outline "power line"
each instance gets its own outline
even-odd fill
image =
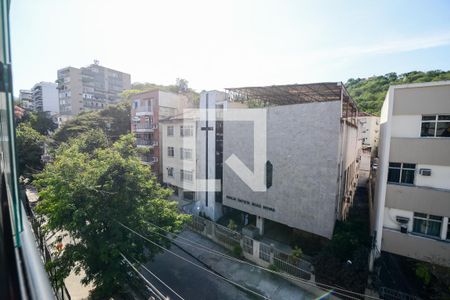
[[[185,299],[176,292],[169,286],[156,275],[146,267],[139,261],[137,259],[133,258],[136,262],[140,264],[140,266],[150,274],[157,280],[167,288],[178,297],[182,300],[184,300]]]
[[[205,251],[212,252],[217,255],[219,255],[234,261],[241,262],[257,268],[265,270],[271,273],[276,274],[280,276],[304,283],[304,284],[309,285],[322,290],[326,292],[326,293],[330,293],[346,297],[352,299],[358,299],[358,298],[342,293],[345,292],[360,296],[375,299],[381,299],[371,296],[362,294],[344,289],[343,288],[335,287],[321,283],[317,283],[315,284],[289,274],[285,274],[278,272],[244,261],[213,250],[205,249],[200,249]],[[144,237],[138,233],[133,230],[137,235]],[[166,235],[165,238],[170,239]],[[176,245],[175,242],[171,241]],[[119,225],[126,226],[121,224]],[[128,228],[126,229],[132,230]],[[193,245],[189,245],[193,247]],[[154,225],[157,227],[159,226]],[[340,290],[339,291],[334,290]],[[200,246],[203,247],[205,246]]]
[[[167,300],[167,297],[166,297],[155,287],[138,271],[136,267],[134,267],[130,261],[121,253],[120,254],[122,257],[128,264],[147,284],[156,297],[161,300]]]
[[[304,279],[293,276],[289,274],[285,274],[260,266],[254,264],[225,254],[213,249],[211,249],[201,244],[195,242],[183,237],[178,234],[171,233],[171,232],[149,221],[145,221],[155,227],[175,236],[180,239],[187,241],[185,242],[176,241],[177,243],[181,243],[202,250],[224,257],[231,260],[252,266],[283,277],[287,277],[294,280],[299,281],[303,283],[317,287],[316,285],[311,283]],[[372,299],[380,300],[380,298],[359,293],[355,292],[342,288],[325,284],[324,283],[316,282],[317,285],[323,286],[322,289],[325,290],[323,287],[325,287],[331,290],[337,290],[348,293]],[[168,239],[175,243],[175,239],[168,237],[165,235],[155,232],[151,232],[158,235],[159,235]],[[297,268],[300,270],[311,275],[313,274],[308,271],[301,268]],[[334,291],[331,293],[340,294]],[[344,296],[349,297],[348,294]]]
[[[146,237],[137,232],[125,225],[120,222],[116,221],[117,223],[126,229],[135,234],[139,236],[143,239],[152,244],[185,261],[213,275],[230,283],[231,284],[236,286],[264,299],[269,299],[269,298],[252,290],[229,279],[215,273],[199,265],[192,262],[170,250],[152,241]]]

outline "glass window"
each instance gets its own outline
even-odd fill
[[[174,126],[168,126],[167,129],[167,136],[173,136],[174,134]]]
[[[180,148],[180,158],[182,159],[191,160],[192,158],[192,149],[184,148]]]
[[[167,171],[169,177],[173,177],[174,175],[173,176],[174,170],[174,168],[173,167],[169,167],[168,166]]]
[[[421,133],[421,137],[450,137],[450,115],[434,115],[430,116],[422,116]]]
[[[419,213],[414,213],[413,230],[413,232],[425,235],[436,237],[440,237],[440,235],[442,224],[442,217],[438,216]]]
[[[410,184],[414,184],[415,170],[416,165],[415,164],[407,163],[389,163],[388,178],[387,182],[393,183]]]
[[[193,126],[189,125],[187,126],[183,125],[181,126],[180,127],[180,136],[184,137],[187,136],[193,136]]]
[[[180,177],[181,181],[192,181],[193,179],[193,172],[191,171],[184,170],[180,170]]]
[[[168,156],[170,157],[174,157],[174,147],[168,147]]]

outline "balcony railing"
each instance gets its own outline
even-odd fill
[[[139,124],[135,124],[135,129],[138,130],[146,130],[150,131],[156,129],[157,127],[157,125],[156,124],[148,123],[137,123]]]
[[[141,157],[141,161],[145,164],[153,164],[158,162],[158,157],[152,156],[148,157]]]
[[[136,138],[136,145],[138,146],[142,146],[153,147],[158,146],[158,142],[157,141],[153,141],[151,140],[138,138],[137,140]]]
[[[138,112],[143,112],[152,113],[152,107],[147,105],[148,106],[141,106],[137,107],[135,111]]]

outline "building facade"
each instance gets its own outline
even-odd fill
[[[159,125],[160,121],[179,114],[183,112],[183,109],[188,107],[190,103],[187,96],[156,90],[137,94],[132,96],[131,119],[131,130],[136,138],[136,143],[138,147],[148,148],[148,152],[141,157],[143,163],[150,165],[154,174],[160,179],[162,179],[161,147],[161,133]]]
[[[189,109],[178,115],[173,116],[160,121],[161,142],[162,172],[162,178],[164,183],[174,190],[174,194],[179,200],[192,201],[196,201],[197,155],[196,149],[197,133],[197,127],[198,115],[197,110]]]
[[[59,100],[58,95],[57,84],[49,82],[40,82],[35,84],[31,90],[32,94],[32,105],[34,111],[46,112],[50,112],[51,115],[55,115],[59,114]]]
[[[258,167],[254,163],[263,164],[266,187],[266,191],[256,191],[250,188],[235,171],[226,162],[223,167],[223,205],[238,210],[256,218],[256,226],[262,235],[265,230],[265,219],[281,224],[296,230],[314,234],[328,239],[332,236],[336,219],[344,219],[352,203],[357,181],[358,159],[358,134],[356,118],[358,108],[347,93],[342,83],[315,84],[228,89],[232,97],[239,99],[250,99],[269,104],[264,110],[266,115],[266,161],[258,162],[253,157],[254,149],[263,145],[255,145],[253,137],[258,128],[253,128],[253,123],[245,121],[225,122],[223,127],[223,158],[225,162],[233,155],[237,156],[251,171]]]
[[[131,88],[131,79],[129,74],[101,66],[96,62],[88,66],[80,68],[68,67],[58,70],[57,75],[57,79],[59,94],[59,98],[60,112],[63,118],[67,119],[82,112],[102,109],[107,107],[108,105],[117,103],[120,99],[119,94],[123,91]]]
[[[375,155],[378,147],[379,137],[380,117],[374,116],[364,113],[359,113],[358,120],[359,137],[361,140],[363,149],[368,149]]]
[[[382,107],[381,118],[378,175],[375,195],[376,211],[376,220],[374,256],[384,251],[449,267],[450,263],[450,90],[450,81],[391,86]]]
[[[25,90],[23,89],[19,91],[19,101],[21,106],[25,109],[29,110],[33,110],[32,95],[32,91],[30,90]]]

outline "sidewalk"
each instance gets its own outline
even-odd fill
[[[284,279],[279,276],[249,265],[238,262],[232,261],[224,257],[199,249],[197,246],[193,247],[185,244],[185,240],[178,238],[176,244],[181,248],[216,272],[225,277],[260,293],[265,295],[271,299],[316,299],[317,297]],[[198,243],[209,249],[215,250],[225,254],[230,254],[227,250],[221,246],[198,234],[188,230],[184,230],[180,236],[193,242]]]

